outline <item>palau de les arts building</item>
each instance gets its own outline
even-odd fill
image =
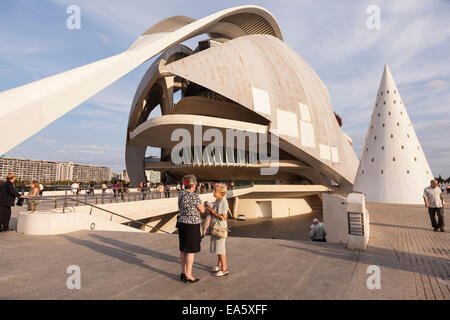
[[[27,126],[22,129],[15,127],[14,132],[20,132],[15,141],[2,142],[2,154],[149,59],[159,54],[144,75],[134,96],[129,116],[126,139],[126,169],[133,185],[145,180],[145,170],[161,170],[163,180],[175,182],[185,174],[194,174],[199,180],[253,181],[266,186],[252,195],[243,196],[241,211],[247,206],[257,206],[259,209],[247,207],[248,211],[273,211],[262,202],[272,201],[271,205],[280,208],[290,202],[289,215],[311,210],[312,207],[321,205],[321,193],[331,186],[352,190],[357,175],[359,189],[354,190],[366,193],[368,201],[415,203],[432,174],[389,71],[385,71],[374,111],[384,116],[372,116],[361,165],[352,146],[352,140],[341,128],[339,120],[333,110],[328,89],[312,68],[284,40],[278,23],[270,12],[258,6],[242,6],[223,10],[198,20],[179,15],[162,20],[146,30],[126,52],[30,84],[0,93],[0,103],[10,106],[10,110],[2,115],[2,126],[7,129],[19,117],[23,124],[23,111],[29,112]],[[226,143],[227,134],[243,132],[247,135],[244,145]],[[194,50],[180,43],[202,34],[208,34],[209,40],[200,41]],[[372,185],[377,189],[389,188],[391,173],[399,197],[393,199],[389,192],[382,193],[369,187]],[[160,159],[146,159],[145,155],[148,146],[162,149]],[[400,190],[399,179],[415,179],[421,183],[404,186],[408,194]],[[189,137],[188,146],[177,150],[181,140],[179,133]],[[276,166],[277,170],[270,174],[262,174],[264,168]],[[397,94],[398,97],[387,101],[391,109],[387,109],[384,97]],[[247,137],[257,132],[257,152],[255,153],[255,142]],[[161,116],[149,117],[151,112],[160,107]],[[405,167],[404,177],[394,166]],[[218,145],[210,145],[214,138],[220,136]],[[381,93],[388,86],[393,92]],[[384,145],[377,145],[386,140],[386,151]],[[173,159],[174,155],[185,160]],[[389,137],[395,131],[395,138]],[[261,160],[261,154],[268,156]],[[374,149],[368,145],[375,143]]]
[[[358,165],[358,159],[351,145],[351,140],[341,129],[332,108],[327,88],[314,71],[300,56],[283,41],[281,31],[276,21],[267,11],[251,7],[244,10],[236,10],[222,16],[214,23],[203,26],[194,34],[207,33],[211,40],[201,41],[194,51],[183,45],[176,45],[164,51],[143,76],[131,107],[127,131],[126,164],[130,179],[134,183],[145,180],[144,169],[159,170],[168,181],[176,181],[186,174],[192,173],[202,180],[245,180],[256,181],[267,180],[276,183],[288,183],[322,185],[331,185],[332,181],[348,188],[352,186]],[[261,168],[268,166],[260,160],[261,151],[259,147],[255,156],[247,136],[245,148],[238,149],[238,138],[234,146],[226,145],[227,130],[266,133],[267,153],[278,151],[278,159],[273,160],[279,168],[276,174],[261,174]],[[192,25],[196,20],[182,16],[174,16],[159,22],[144,33],[135,45],[147,37],[157,37],[165,32],[173,32]],[[219,129],[223,138],[219,147],[205,153],[205,149],[213,139],[202,138],[203,147],[196,158],[195,123],[201,124],[201,136],[210,128]],[[173,148],[180,142],[171,140],[172,132],[181,128],[189,131],[191,148],[181,150],[180,156],[187,160],[180,164],[172,158]],[[143,162],[147,146],[161,148],[161,159]],[[148,119],[149,113],[160,106],[161,116]],[[271,146],[275,134],[279,146]],[[174,95],[182,98],[174,104]],[[192,153],[186,158],[185,152]]]

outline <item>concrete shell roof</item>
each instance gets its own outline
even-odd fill
[[[347,138],[337,123],[331,104],[327,88],[309,65],[280,39],[267,35],[251,35],[231,40],[164,66],[163,70],[191,81],[219,93],[232,100],[246,107],[271,121],[270,132],[277,134],[296,156],[331,176],[337,182],[349,185],[353,184],[358,164],[358,160]],[[313,138],[306,133],[313,130]],[[331,159],[330,153],[335,154],[335,159]]]

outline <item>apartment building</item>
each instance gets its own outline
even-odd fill
[[[102,181],[110,180],[111,176],[111,169],[107,167],[90,165],[76,164],[73,162],[61,162],[41,160],[22,159],[1,157],[0,160],[0,179],[6,178],[8,173],[14,173],[18,179],[31,181],[32,179],[41,182],[74,181],[74,180],[83,182],[88,181]]]

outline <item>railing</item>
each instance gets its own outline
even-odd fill
[[[62,213],[65,213],[67,208],[71,207],[73,212],[75,212],[75,207],[82,205],[86,205],[91,207],[90,215],[94,208],[128,220],[128,225],[135,222],[143,226],[147,226],[154,230],[156,228],[149,225],[114,212],[97,206],[99,204],[111,203],[128,202],[178,197],[178,191],[174,190],[161,192],[157,191],[153,191],[147,188],[139,192],[125,192],[93,194],[78,194],[68,195],[67,189],[65,195],[57,196],[46,196],[24,197],[24,205],[28,205],[28,211],[32,212],[45,210],[62,208]],[[251,185],[241,185],[237,187],[229,190],[241,189],[251,187]],[[211,193],[212,189],[205,189],[203,193]],[[159,230],[166,233],[171,233],[166,231],[158,229]]]
[[[66,189],[65,195],[43,196],[37,196],[29,199],[48,202],[51,201],[54,209],[62,207],[64,214],[65,208],[69,206],[76,207],[80,204],[91,202],[89,205],[96,204],[94,205],[100,204],[126,202],[159,199],[178,197],[179,191],[175,190],[166,191],[162,192],[156,191],[147,188],[137,192],[128,192],[128,190],[124,190],[124,192],[107,193],[81,194],[72,194]],[[251,187],[251,185],[242,185],[229,190],[234,190]],[[199,189],[198,194],[211,193],[212,189],[204,189],[202,193]],[[71,204],[67,205],[69,201]]]
[[[148,227],[152,229],[156,229],[164,233],[171,234],[171,233],[166,231],[149,225],[138,220],[133,219],[125,216],[103,208],[97,206],[87,202],[78,199],[76,200],[71,196],[62,196],[63,200],[64,200],[63,213],[65,213],[65,207],[71,206],[75,213],[75,209],[73,205],[67,203],[71,201],[76,201],[78,206],[78,203],[92,207],[89,214],[92,214],[92,210],[95,209],[103,211],[115,216],[121,217],[122,218],[128,220],[127,224],[130,228],[132,223],[136,223],[144,227]],[[55,209],[56,207],[57,200],[61,200],[61,197],[42,197],[36,196],[38,197],[27,197],[21,198],[28,202],[28,205],[31,212],[35,212],[38,204],[42,207],[42,202],[51,202],[55,201]]]
[[[119,191],[112,193],[105,193],[105,192],[89,194],[88,193],[82,194],[72,193],[68,190],[66,190],[64,195],[40,196],[29,198],[31,200],[36,200],[40,202],[45,201],[47,204],[50,200],[54,209],[60,208],[62,206],[64,212],[65,208],[69,206],[76,206],[80,204],[89,203],[89,205],[96,204],[94,205],[100,204],[126,202],[148,200],[160,199],[178,197],[179,191],[175,190],[165,191],[162,192],[153,190],[149,188],[142,188],[141,191],[135,192],[129,192],[126,188],[123,192]],[[229,190],[234,190],[251,187],[251,185],[241,185]],[[203,189],[203,193],[199,189],[197,194],[211,193],[212,189]],[[69,201],[71,204],[67,205]]]
[[[98,204],[113,203],[137,201],[157,199],[177,197],[178,195],[178,191],[173,191],[161,192],[146,190],[139,192],[125,192],[86,194],[72,194],[66,189],[65,195],[45,196],[39,196],[31,198],[30,199],[45,201],[52,200],[53,208],[56,209],[62,206],[64,212],[65,207],[67,207],[67,202],[71,201],[73,206],[77,206],[80,204],[91,202],[89,205],[93,203]]]

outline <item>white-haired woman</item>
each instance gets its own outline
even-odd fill
[[[313,221],[313,223],[310,227],[310,233],[309,235],[313,242],[314,241],[323,242],[327,242],[326,238],[327,234],[324,227],[323,223],[319,222],[319,220],[315,218]]]
[[[211,239],[210,249],[211,253],[218,255],[218,260],[217,265],[213,267],[212,271],[215,272],[215,276],[218,277],[225,276],[229,274],[227,264],[225,244],[226,238],[219,238],[213,235],[212,235],[211,231],[215,224],[218,224],[222,227],[227,227],[227,215],[229,207],[226,198],[227,188],[225,184],[220,183],[215,185],[215,188],[213,194],[216,199],[214,206],[208,208],[208,212],[211,216],[211,220],[209,224]]]
[[[192,276],[192,268],[194,260],[194,254],[200,251],[200,246],[201,236],[200,231],[201,218],[200,213],[204,213],[205,209],[198,195],[195,191],[197,181],[194,175],[186,175],[182,180],[186,188],[180,191],[178,199],[179,214],[177,223],[179,238],[179,244],[181,268],[180,280],[187,282],[196,282],[201,280]]]

